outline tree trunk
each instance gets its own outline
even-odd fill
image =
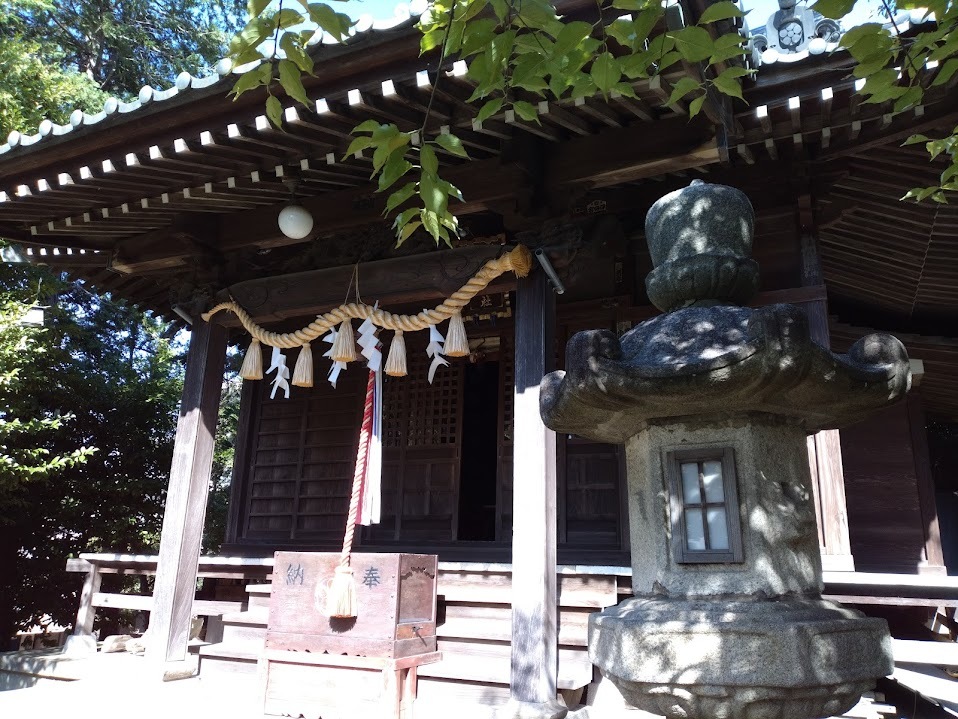
[[[18,628],[18,618],[14,608],[16,592],[15,588],[20,584],[18,561],[18,547],[8,527],[4,527],[4,531],[0,531],[0,581],[0,652],[12,649],[13,638]]]

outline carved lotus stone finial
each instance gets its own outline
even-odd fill
[[[650,300],[659,310],[668,311],[689,306],[707,306],[719,304],[744,304],[756,293],[759,280],[759,265],[750,258],[754,228],[754,211],[746,195],[736,188],[694,180],[689,186],[663,196],[649,210],[646,220],[646,237],[655,269],[647,276],[646,285]]]

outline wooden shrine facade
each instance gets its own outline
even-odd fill
[[[420,309],[449,294],[504,246],[522,243],[547,254],[566,289],[556,297],[539,270],[520,282],[501,277],[464,314],[473,354],[439,370],[432,386],[425,381],[425,352],[409,336],[410,375],[385,386],[384,522],[362,533],[361,549],[437,551],[442,559],[512,562],[514,646],[513,696],[541,703],[555,698],[556,562],[628,564],[621,450],[546,431],[537,412],[538,381],[552,364],[562,367],[565,339],[579,329],[605,327],[620,332],[656,313],[643,289],[651,264],[643,236],[645,211],[658,197],[697,178],[737,186],[752,199],[757,216],[754,253],[763,281],[755,304],[794,303],[806,307],[816,341],[840,351],[873,329],[896,333],[924,371],[908,402],[858,428],[809,437],[809,458],[826,569],[945,573],[943,540],[934,490],[950,486],[924,433],[928,420],[958,423],[958,214],[952,206],[898,203],[908,188],[936,183],[943,161],[929,162],[921,147],[900,147],[911,133],[950,131],[958,121],[958,78],[928,90],[925,106],[907,113],[859,101],[845,51],[764,67],[744,84],[745,103],[731,104],[710,94],[693,120],[684,101],[669,102],[673,85],[703,69],[685,64],[634,84],[637,97],[539,103],[541,125],[502,113],[477,124],[464,64],[419,55],[419,32],[409,23],[362,33],[338,47],[316,46],[316,75],[305,80],[311,108],[285,100],[282,130],[264,118],[263,96],[248,92],[234,102],[226,96],[236,77],[179,78],[173,88],[144,91],[135,103],[113,103],[74,126],[46,126],[0,145],[0,236],[16,244],[4,257],[48,264],[104,292],[193,326],[151,617],[161,660],[183,659],[191,614],[224,358],[228,344],[245,348],[249,337],[224,313],[208,325],[198,318],[209,306],[233,296],[259,324],[281,332],[341,303],[358,264],[363,297],[391,310]],[[332,390],[316,343],[316,386],[270,401],[263,381],[244,386],[226,551],[264,556],[277,549],[333,548],[341,536],[358,428],[363,372],[351,367]],[[441,172],[467,199],[453,207],[466,233],[453,249],[438,252],[429,238],[414,235],[399,249],[381,218],[385,200],[369,183],[371,157],[344,156],[353,126],[371,118],[435,136],[448,128],[462,138],[470,159],[440,153]],[[303,240],[288,239],[276,226],[293,175],[301,204],[315,217],[315,231]],[[594,2],[568,0],[557,5],[570,18],[596,20]],[[708,0],[682,0],[688,23],[699,17]]]
[[[475,351],[471,357],[440,370],[431,386],[427,381],[428,360],[423,336],[407,339],[409,377],[385,379],[383,521],[362,533],[363,547],[433,547],[446,558],[507,561],[512,536],[514,327],[509,292],[485,297],[506,316],[466,322]],[[309,389],[293,388],[291,400],[270,400],[268,383],[248,383],[243,396],[245,418],[240,429],[225,552],[249,553],[294,545],[334,550],[341,543],[365,388],[362,371],[347,371],[334,388],[324,381]],[[622,448],[564,435],[557,440],[558,540],[560,555],[570,561],[628,564],[628,540]],[[596,308],[593,323],[609,324],[610,311]],[[571,330],[559,320],[558,336],[567,336]]]

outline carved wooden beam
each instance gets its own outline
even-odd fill
[[[361,294],[367,303],[379,302],[393,306],[405,303],[435,301],[449,296],[469,280],[487,260],[497,257],[503,250],[501,246],[484,245],[432,252],[361,264],[358,269]],[[234,284],[216,297],[217,302],[232,298],[248,311],[257,323],[273,322],[288,318],[319,313],[341,304],[352,279],[354,265],[263,278]],[[488,292],[508,291],[515,286],[515,277],[506,274],[490,284]],[[213,321],[232,326],[239,324],[231,313],[224,312],[215,316]]]

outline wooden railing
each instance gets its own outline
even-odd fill
[[[153,597],[147,594],[108,593],[99,591],[103,574],[115,574],[149,576],[156,574],[158,557],[153,555],[108,554],[81,554],[80,557],[67,560],[66,571],[86,574],[73,635],[91,636],[97,607],[104,607],[148,611],[152,611]],[[198,566],[197,576],[201,578],[248,579],[265,578],[272,570],[273,558],[221,557],[201,557]],[[193,599],[193,615],[215,616],[234,611],[242,611],[245,602],[216,600]]]

